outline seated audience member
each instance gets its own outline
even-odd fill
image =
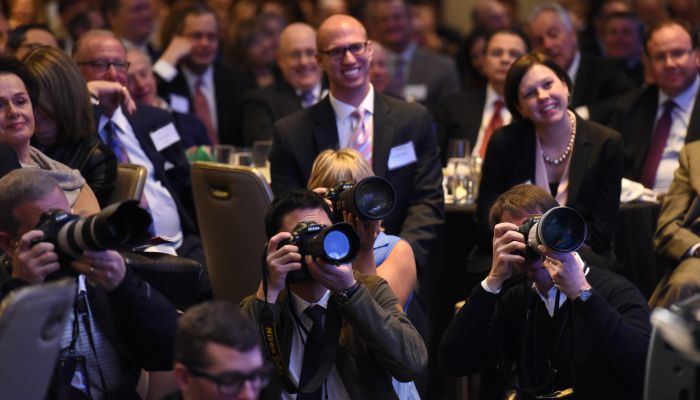
[[[38,86],[36,79],[21,62],[15,59],[6,57],[0,57],[0,103],[4,108],[4,112],[0,114],[0,142],[8,145],[14,149],[23,168],[39,168],[49,171],[68,198],[69,205],[75,213],[88,215],[100,210],[99,204],[94,194],[79,172],[65,165],[50,158],[35,147],[31,146],[30,142],[35,130],[35,117],[33,105],[37,102]]]
[[[21,61],[27,53],[36,48],[42,46],[46,46],[58,48],[58,43],[52,31],[45,24],[29,24],[27,25],[22,25],[12,30],[9,34],[6,49],[6,53],[13,56]]]
[[[270,140],[270,128],[274,122],[283,117],[311,106],[319,101],[324,95],[322,81],[322,71],[316,59],[316,34],[313,28],[309,25],[301,23],[295,23],[286,27],[280,36],[276,58],[283,77],[272,84],[249,92],[244,100],[243,123],[244,144],[251,147],[256,140]]]
[[[253,400],[257,399],[261,389],[265,387],[270,377],[271,370],[265,366],[257,329],[249,318],[243,314],[238,306],[221,301],[201,304],[188,309],[179,320],[175,341],[174,368],[173,372],[180,392],[167,397],[166,400],[213,400],[222,399]]]
[[[152,217],[154,234],[168,239],[170,243],[158,246],[157,250],[193,259],[205,266],[203,251],[197,233],[190,181],[189,166],[179,135],[168,112],[142,104],[136,110],[122,106],[123,100],[130,99],[126,88],[128,64],[124,47],[111,31],[93,30],[83,35],[75,45],[73,57],[88,85],[107,83],[111,84],[99,98],[99,103],[96,107],[96,127],[101,140],[112,147],[119,162],[128,162],[143,165],[148,172],[144,192],[145,202]],[[118,90],[110,92],[115,86]]]
[[[477,203],[477,217],[482,226],[480,249],[490,249],[487,236],[491,233],[486,225],[488,212],[497,197],[516,184],[531,182],[551,193],[561,205],[567,205],[581,213],[588,226],[588,235],[585,247],[581,249],[584,260],[600,267],[610,266],[611,244],[619,206],[623,160],[622,141],[619,133],[596,123],[586,121],[568,108],[572,85],[567,73],[555,62],[538,53],[523,55],[510,66],[505,83],[505,100],[515,122],[496,131],[489,142],[483,166]]]
[[[50,387],[47,398],[104,398],[125,399],[138,398],[135,389],[142,370],[166,370],[171,369],[177,317],[176,309],[161,295],[126,266],[123,257],[116,251],[85,251],[79,259],[68,261],[58,256],[58,250],[53,243],[41,241],[44,232],[34,229],[42,213],[54,209],[70,212],[69,202],[49,171],[33,168],[25,168],[11,172],[0,180],[0,247],[4,253],[0,262],[0,298],[14,290],[29,285],[36,285],[48,280],[72,276],[77,283],[76,302],[64,328],[59,357],[66,362],[56,364],[56,375]]]
[[[516,59],[529,51],[529,43],[527,38],[519,31],[507,29],[494,31],[487,36],[483,55],[484,59],[482,69],[488,80],[486,87],[476,88],[446,97],[436,108],[434,114],[437,129],[438,143],[441,149],[443,162],[447,157],[447,145],[450,139],[462,138],[468,140],[472,146],[472,155],[483,158],[491,135],[497,129],[510,123],[512,119],[503,99],[505,79],[509,68]]]
[[[174,111],[192,113],[200,119],[206,128],[212,144],[223,143],[237,145],[242,145],[241,125],[243,96],[249,87],[242,73],[224,67],[217,59],[219,44],[219,24],[213,10],[204,3],[193,1],[182,1],[173,6],[161,29],[161,42],[165,49],[160,59],[155,63],[153,68],[158,80],[158,93],[169,102]]]
[[[389,75],[387,65],[386,52],[383,46],[377,42],[373,42],[373,55],[370,67],[370,82],[372,83],[374,90],[378,93],[384,93],[389,83]]]
[[[489,31],[509,28],[513,26],[514,21],[512,21],[507,8],[503,1],[497,0],[476,0],[471,13],[471,19],[474,27],[484,29]]]
[[[286,240],[299,222],[306,221],[331,226],[332,215],[324,199],[312,191],[301,189],[288,192],[275,198],[266,215],[265,221],[268,238],[266,265],[268,274],[267,291],[261,285],[256,294],[248,297],[242,303],[243,310],[259,325],[263,319],[262,315],[271,311],[274,326],[279,337],[280,349],[292,382],[308,394],[303,398],[327,398],[331,399],[368,398],[385,399],[396,398],[390,377],[404,382],[416,379],[426,369],[427,353],[424,342],[401,309],[395,296],[386,281],[377,276],[369,276],[354,272],[350,264],[334,265],[308,255],[302,256],[297,246],[290,244],[279,246]],[[285,285],[289,273],[298,273],[303,263],[310,273],[310,280]],[[269,393],[271,399],[289,396],[279,387],[275,387],[275,393]],[[337,345],[337,357],[325,342]],[[318,385],[310,387],[309,382],[313,376]],[[337,334],[341,336],[332,340],[324,336]],[[317,370],[323,365],[328,365],[328,369]]]
[[[669,189],[675,171],[679,164],[678,157],[681,149],[684,144],[700,139],[700,102],[696,101],[699,86],[698,70],[700,66],[697,35],[693,28],[681,21],[666,20],[648,29],[645,40],[646,52],[648,59],[649,73],[654,83],[640,90],[628,93],[617,101],[610,126],[622,133],[625,152],[624,176],[629,179],[640,182],[647,187],[663,193]]]
[[[151,42],[154,35],[156,24],[156,1],[152,0],[102,0],[100,3],[105,19],[110,30],[117,36],[127,49],[135,48],[139,49],[149,56],[152,61],[158,59],[158,52]]]
[[[275,51],[259,19],[255,18],[242,21],[234,25],[229,26],[228,36],[224,42],[223,61],[229,68],[241,70],[246,76],[248,83],[255,87],[263,87],[274,83],[276,79],[274,66],[275,58]]]
[[[636,399],[642,397],[646,357],[650,334],[649,311],[643,296],[630,282],[612,272],[585,264],[577,253],[555,253],[541,244],[536,251],[540,256],[529,262],[523,256],[527,246],[523,235],[516,230],[530,215],[543,213],[559,204],[544,190],[534,185],[517,185],[499,196],[490,210],[489,221],[493,228],[493,261],[488,277],[475,287],[443,336],[439,353],[439,365],[450,374],[458,376],[481,372],[498,364],[510,389],[514,389],[525,398],[555,398],[550,394],[572,390],[574,399]],[[502,284],[517,271],[522,270],[528,278],[523,284],[502,292]]]
[[[654,240],[657,253],[672,263],[674,268],[668,279],[664,279],[656,288],[649,301],[651,307],[668,307],[695,294],[700,292],[700,274],[697,270],[700,266],[700,231],[697,224],[700,213],[699,195],[697,182],[700,178],[695,167],[700,159],[700,142],[695,141],[687,144],[682,148],[678,159],[679,165],[674,174],[674,178],[663,200]]]
[[[381,221],[364,221],[351,214],[345,214],[345,222],[352,224],[361,240],[360,252],[352,264],[353,268],[364,275],[378,275],[387,281],[405,309],[416,283],[416,267],[413,252],[409,244],[398,236],[385,234],[381,229],[380,225]],[[337,150],[325,150],[317,156],[312,167],[311,175],[307,187],[322,194],[342,182],[350,182],[356,185],[360,180],[375,175],[369,165],[356,150],[349,148],[344,148]]]
[[[113,190],[117,174],[117,159],[109,146],[101,142],[95,131],[94,113],[89,94],[80,71],[71,58],[58,48],[40,47],[28,53],[23,62],[38,82],[38,96],[35,111],[35,129],[32,143],[46,155],[70,167],[79,171],[95,194],[101,206],[106,207]]]
[[[460,47],[458,60],[459,64],[459,70],[463,83],[464,89],[479,88],[483,88],[487,83],[487,79],[484,75],[483,68],[485,41],[489,31],[481,28],[474,28],[466,35]]]
[[[644,83],[645,79],[643,58],[644,40],[644,28],[640,20],[634,13],[628,12],[610,14],[604,22],[603,29],[602,43],[606,57],[614,59],[620,62],[626,75],[637,87],[641,87]]]
[[[127,60],[130,65],[128,72],[128,89],[134,100],[138,104],[142,104],[163,109],[170,112],[172,116],[177,130],[180,135],[182,141],[182,145],[189,150],[194,146],[211,145],[206,129],[199,119],[192,114],[173,111],[169,104],[157,94],[156,80],[152,68],[151,62],[147,55],[138,49],[134,48],[127,51]]]

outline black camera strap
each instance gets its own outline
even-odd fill
[[[293,381],[279,343],[279,338],[275,325],[273,312],[268,302],[268,273],[266,265],[267,247],[267,242],[262,255],[262,281],[264,297],[264,304],[260,314],[260,327],[266,347],[276,373],[280,379],[285,391],[291,394],[302,393],[313,393],[324,383],[335,361],[335,356],[337,351],[341,325],[341,317],[336,303],[333,299],[328,300],[324,333],[323,348],[324,360],[312,378],[302,387],[298,387]],[[293,308],[292,297],[289,286],[286,286],[290,303],[290,313],[296,317]]]

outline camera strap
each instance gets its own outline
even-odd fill
[[[312,378],[301,387],[296,386],[293,381],[279,343],[279,338],[275,325],[273,312],[267,300],[268,296],[268,273],[266,265],[267,247],[267,242],[262,255],[263,292],[265,300],[260,315],[260,327],[266,347],[276,373],[280,380],[286,392],[291,394],[302,393],[313,393],[324,383],[335,361],[335,356],[337,351],[341,325],[341,317],[336,303],[332,298],[328,301],[324,331],[323,350],[324,358],[322,363]],[[292,296],[288,285],[287,290],[290,303],[290,313],[296,317],[293,310]]]

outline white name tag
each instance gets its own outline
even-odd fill
[[[404,87],[404,98],[409,102],[419,102],[425,100],[427,97],[428,92],[428,88],[426,84],[409,84]]]
[[[408,165],[417,161],[415,149],[412,141],[393,147],[390,151],[388,162],[388,169],[392,170]]]
[[[179,141],[180,138],[176,129],[172,122],[166,125],[151,133],[150,136],[158,152],[165,148]]]
[[[189,101],[186,97],[174,94],[170,94],[170,106],[173,111],[181,113],[189,113]]]

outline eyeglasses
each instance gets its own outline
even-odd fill
[[[241,374],[237,372],[225,372],[218,375],[212,375],[197,367],[192,366],[188,366],[187,369],[191,375],[206,379],[216,384],[220,394],[224,396],[237,396],[243,388],[245,382],[250,382],[254,390],[258,391],[264,387],[269,383],[269,368],[264,366],[255,370],[248,374]]]
[[[359,56],[364,54],[367,48],[368,41],[360,43],[354,43],[346,47],[338,47],[325,51],[319,51],[319,53],[327,55],[331,59],[336,61],[342,59],[347,51],[351,53],[355,56]]]
[[[94,70],[100,73],[104,73],[112,66],[119,72],[127,72],[130,65],[130,63],[126,61],[119,61],[97,60],[87,61],[77,62],[78,65],[87,65]]]
[[[684,62],[687,58],[687,56],[693,52],[693,49],[673,49],[666,52],[662,52],[651,54],[650,57],[653,63],[658,64],[662,64],[666,62],[667,57],[671,59],[673,62],[680,63]]]

